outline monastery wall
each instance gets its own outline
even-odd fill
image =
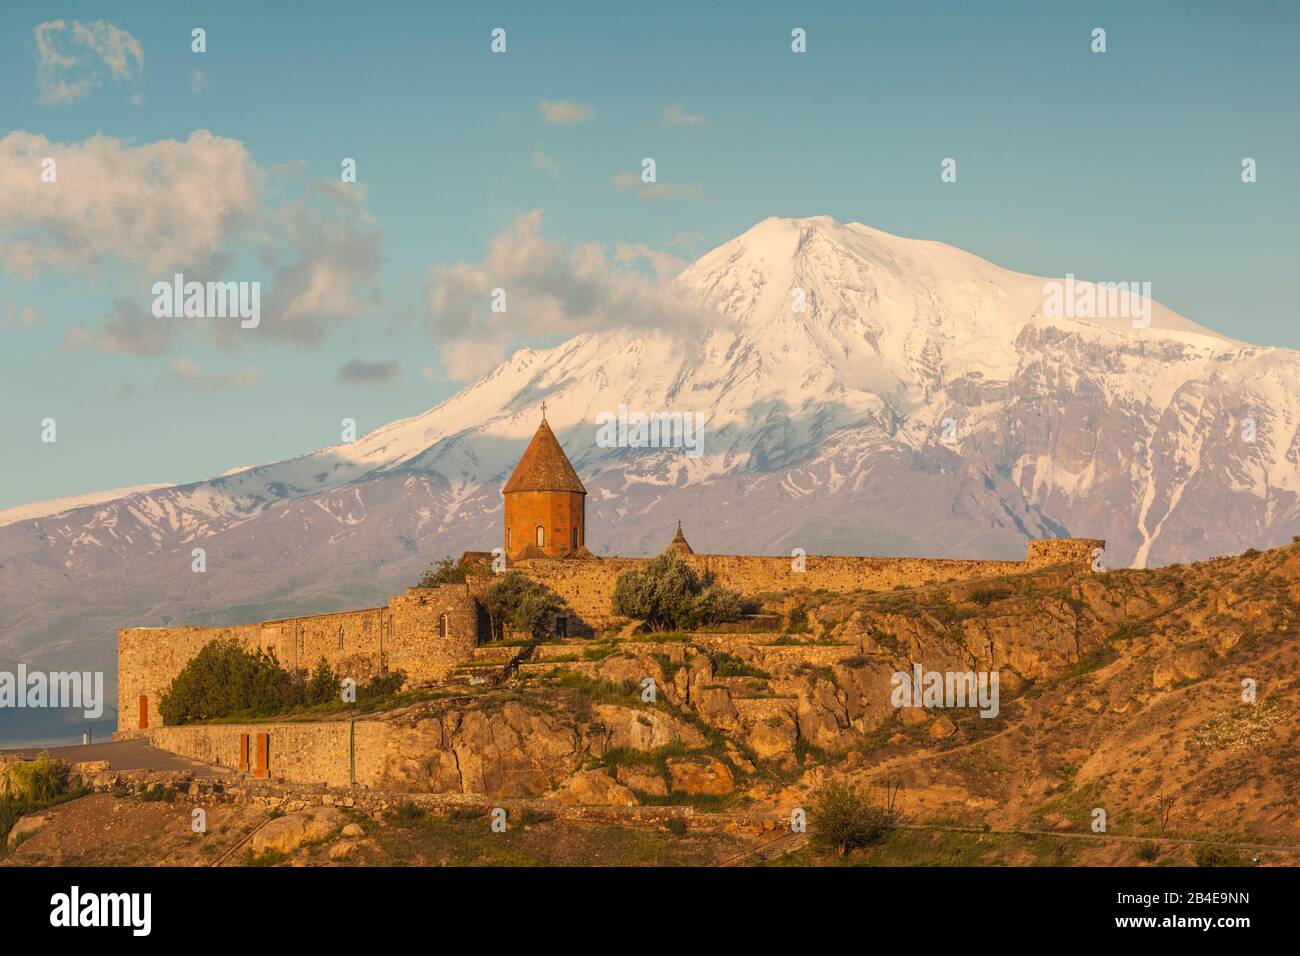
[[[139,733],[155,746],[207,764],[215,764],[234,769],[250,769],[241,764],[241,751],[247,745],[249,765],[256,765],[257,735],[267,734],[267,754],[268,780],[295,783],[309,783],[340,787],[355,785],[374,787],[382,782],[388,724],[380,721],[357,720],[320,722],[278,722],[235,724],[211,724],[151,728]]]
[[[687,554],[684,558],[698,573],[711,575],[717,582],[748,597],[797,589],[845,592],[860,590],[890,590],[899,585],[910,587],[949,580],[966,580],[1011,575],[1062,563],[1088,566],[1094,550],[1105,543],[1094,539],[1049,539],[1029,542],[1026,562],[1011,561],[835,556],[806,556],[800,561],[787,557]],[[607,558],[595,560],[528,559],[514,565],[557,594],[581,621],[571,634],[606,628],[617,621],[610,612],[615,584],[620,574],[643,565],[651,559]]]
[[[229,627],[128,628],[118,632],[118,731],[158,727],[164,723],[157,707],[162,693],[188,661],[212,640],[233,638],[249,649],[271,652],[285,668],[309,670],[323,657],[338,674],[363,683],[386,670],[404,670],[412,684],[430,683],[446,676],[458,663],[471,656],[478,639],[477,607],[463,584],[427,589],[412,588],[385,607],[307,616]]]

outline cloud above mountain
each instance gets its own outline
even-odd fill
[[[259,173],[242,142],[197,129],[184,141],[167,139],[143,144],[96,134],[81,143],[59,144],[39,135],[17,130],[0,139],[0,178],[6,185],[0,192],[0,260],[6,269],[28,278],[45,269],[90,271],[115,258],[151,274],[179,268],[212,268],[233,235],[259,214]],[[42,176],[47,167],[53,177]]]
[[[482,262],[434,268],[426,286],[426,321],[432,337],[441,346],[444,365],[450,378],[461,380],[485,371],[502,360],[510,344],[619,328],[667,331],[683,335],[701,334],[722,318],[678,290],[671,281],[682,265],[676,258],[641,245],[618,245],[612,255],[598,242],[568,246],[542,238],[543,211],[535,210],[524,215],[492,240]],[[651,274],[636,268],[641,261],[649,264]]]
[[[574,125],[594,121],[597,114],[593,108],[571,101],[559,101],[539,100],[538,107],[545,123],[556,125]]]
[[[305,344],[320,343],[331,324],[367,318],[379,307],[381,229],[365,207],[365,187],[341,182],[310,182],[284,202],[267,184],[299,177],[300,168],[263,169],[255,164],[242,142],[197,129],[186,139],[143,143],[97,135],[81,143],[59,144],[39,135],[17,130],[0,139],[0,178],[7,186],[0,194],[0,265],[15,275],[29,279],[48,272],[95,274],[112,265],[123,265],[140,291],[138,297],[119,300],[98,327],[73,327],[64,347],[143,355],[160,354],[187,334],[203,335],[226,347],[242,346],[261,338]],[[256,281],[268,286],[262,300],[264,319],[254,337],[229,321],[159,319],[150,314],[150,289],[157,281],[170,281],[179,272],[189,281]]]
[[[36,47],[37,83],[40,102],[52,105],[73,103],[83,98],[107,80],[138,85],[143,75],[144,57],[140,42],[130,33],[104,21],[85,22],[59,20],[37,24],[33,33]]]

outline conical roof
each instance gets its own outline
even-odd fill
[[[685,538],[682,529],[680,520],[679,519],[676,533],[667,549],[669,551],[674,551],[683,554],[694,554],[693,550]]]
[[[544,418],[503,490],[504,494],[527,491],[571,492],[585,495],[586,491],[553,432]]]

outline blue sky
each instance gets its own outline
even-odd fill
[[[361,432],[428,408],[463,385],[446,361],[454,315],[430,325],[427,292],[437,269],[483,262],[492,240],[541,209],[540,236],[563,246],[637,244],[687,261],[768,216],[824,215],[964,247],[1004,267],[1037,274],[1152,282],[1153,296],[1190,319],[1242,340],[1300,348],[1296,223],[1300,220],[1300,6],[1292,2],[1056,4],[1031,3],[617,4],[378,3],[56,4],[9,1],[0,11],[0,176],[0,258],[0,506],[144,482],[193,480],[338,442],[340,418],[354,417]],[[282,289],[315,332],[218,337],[189,328],[131,345],[101,334],[120,301],[148,312],[150,285],[184,263],[212,278],[262,280],[267,298],[276,264],[301,277],[345,277],[324,291]],[[173,204],[208,187],[198,159],[214,155],[194,131],[208,131],[249,181],[223,185],[227,226]],[[43,137],[64,161],[47,193],[10,187],[41,172],[16,131]],[[614,183],[654,156],[663,197]],[[555,329],[516,327],[510,345],[554,343]],[[43,58],[36,27],[63,21],[43,34],[69,65]],[[344,156],[358,160],[358,184],[338,183]],[[958,183],[940,184],[938,163],[956,157]],[[1242,157],[1258,161],[1258,183],[1241,184]],[[790,52],[791,28],[806,28],[808,53]],[[489,52],[492,28],[507,30],[507,53]],[[1090,52],[1092,28],[1107,29],[1107,53]],[[40,442],[40,421],[56,418],[58,442]],[[207,30],[207,53],[191,52],[192,28]],[[140,184],[162,167],[172,190]],[[94,171],[79,150],[96,135]],[[349,361],[371,374],[340,380]],[[95,38],[80,44],[74,22]]]

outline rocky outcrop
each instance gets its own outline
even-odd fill
[[[596,805],[629,806],[637,805],[637,799],[630,789],[620,784],[603,770],[591,770],[576,774],[568,780],[556,795],[559,802],[565,805]]]
[[[537,796],[551,791],[578,768],[585,751],[585,742],[579,732],[554,716],[514,701],[500,706],[417,714],[398,722],[388,740],[385,770],[386,785],[399,789],[507,796]]]
[[[731,773],[726,764],[716,758],[705,756],[668,759],[667,763],[672,783],[671,790],[691,795],[720,795],[728,793],[734,788],[734,781]]]
[[[1176,650],[1155,665],[1152,677],[1152,683],[1156,690],[1167,690],[1178,684],[1198,680],[1204,677],[1209,671],[1210,657],[1200,648],[1184,648]]]
[[[323,840],[342,828],[348,821],[347,816],[337,808],[321,806],[287,814],[268,822],[251,837],[248,844],[254,853],[260,854],[272,851],[290,854],[306,843]]]
[[[606,704],[595,707],[595,722],[589,731],[592,742],[592,753],[601,757],[608,748],[623,748],[644,751],[679,743],[692,748],[704,747],[707,741],[701,732],[684,721],[658,710],[633,708]]]
[[[11,828],[8,836],[7,845],[11,849],[24,839],[42,828],[48,823],[50,818],[46,815],[38,814],[28,814],[17,821]]]

